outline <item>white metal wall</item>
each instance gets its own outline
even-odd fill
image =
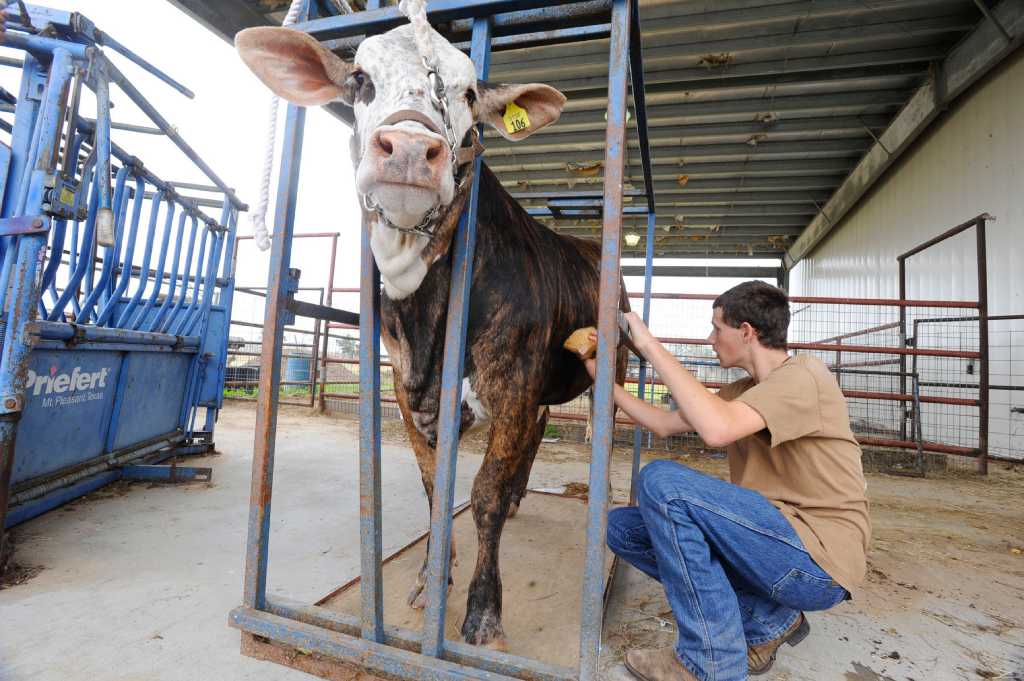
[[[987,226],[989,312],[993,315],[1024,313],[1024,70],[1024,50],[1020,50],[963,97],[903,157],[821,245],[790,272],[790,292],[794,295],[872,297],[898,297],[897,255],[985,211],[997,218]],[[971,300],[977,299],[976,252],[973,230],[908,260],[908,298]],[[1024,457],[1024,415],[1012,410],[1024,406],[1024,392],[1004,392],[993,395],[992,417],[993,451]],[[1024,323],[1004,322],[992,327],[991,383],[1021,382],[1020,368],[1024,366]]]

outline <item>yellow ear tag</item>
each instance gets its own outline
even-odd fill
[[[506,107],[503,119],[506,129],[511,135],[522,131],[530,127],[530,121],[526,110],[518,106],[513,102],[509,102]]]

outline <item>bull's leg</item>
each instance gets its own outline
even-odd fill
[[[540,408],[539,416],[530,433],[524,433],[523,444],[523,453],[518,466],[513,483],[512,492],[509,511],[507,517],[511,518],[516,515],[523,499],[526,495],[530,474],[535,457],[545,432],[550,412],[549,407],[545,406]]]
[[[502,602],[502,588],[498,561],[500,539],[504,523],[507,517],[515,480],[523,453],[522,438],[537,417],[537,407],[506,408],[495,419],[491,429],[487,452],[473,484],[471,501],[478,539],[478,553],[474,574],[469,587],[466,614],[462,627],[463,638],[467,643],[507,650],[505,637],[501,622]]]
[[[393,374],[396,398],[403,420],[421,475],[421,479],[428,501],[428,511],[432,513],[433,491],[436,468],[436,454],[435,450],[415,425],[405,389],[402,385],[397,344],[382,334],[383,339],[393,360]],[[412,608],[421,609],[425,607],[426,599],[425,585],[426,583],[427,559],[425,556],[421,567],[407,597],[407,602]],[[456,562],[456,549],[454,535],[451,542],[449,573],[449,592],[453,584],[451,569]]]

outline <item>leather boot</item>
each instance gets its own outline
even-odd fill
[[[760,675],[769,671],[774,663],[778,649],[783,643],[787,643],[791,646],[795,646],[806,638],[809,633],[810,628],[805,616],[801,613],[795,622],[779,637],[771,641],[748,648],[748,671],[750,675]]]
[[[696,677],[678,661],[673,646],[659,649],[641,649],[628,651],[625,657],[625,665],[630,672],[643,681],[698,681]]]

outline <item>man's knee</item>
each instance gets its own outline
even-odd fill
[[[677,491],[682,486],[686,486],[687,481],[701,474],[691,468],[675,462],[666,460],[656,460],[646,465],[639,474],[638,497],[657,502],[663,501],[670,491]]]
[[[606,543],[613,552],[620,553],[634,549],[636,530],[638,526],[643,526],[643,521],[636,507],[615,508],[609,512],[606,533]]]

